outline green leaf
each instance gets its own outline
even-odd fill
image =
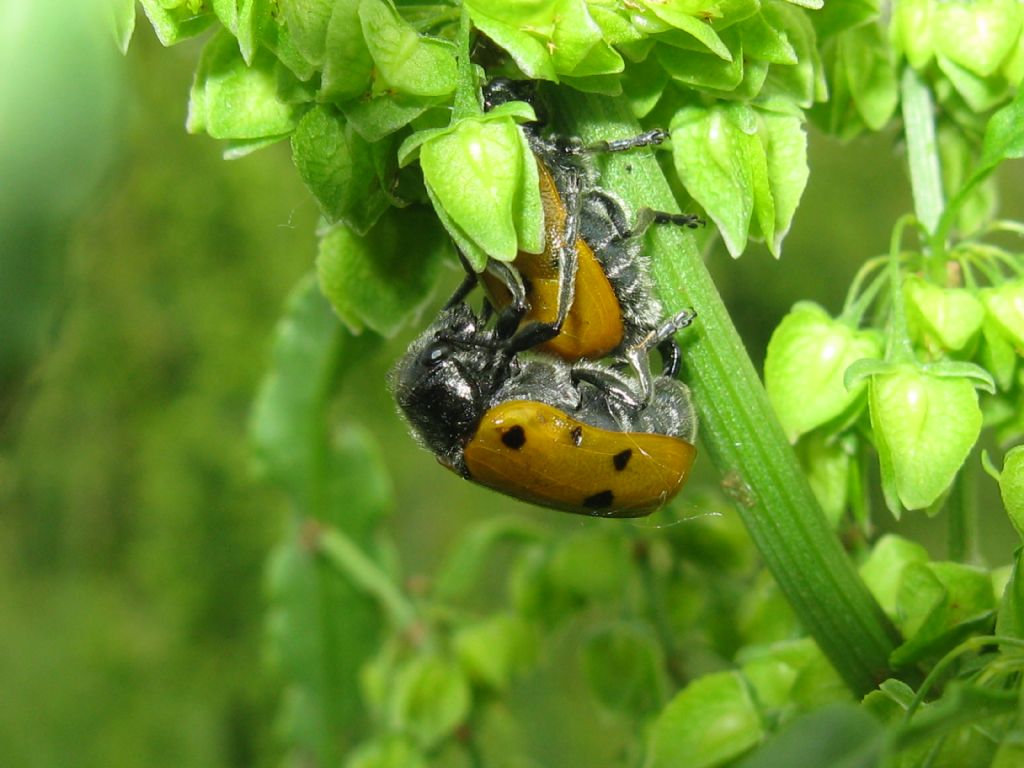
[[[936,342],[943,348],[949,350],[961,350],[976,337],[981,328],[985,313],[981,303],[973,294],[962,288],[942,288],[918,277],[910,276],[904,281],[904,292],[908,309],[908,318],[912,324],[916,324],[924,340]]]
[[[981,428],[982,418],[974,383],[968,379],[934,376],[910,366],[902,366],[892,372],[873,376],[868,387],[871,422],[882,470],[883,486],[888,506],[898,516],[901,502],[907,509],[928,508],[948,489],[976,442]]]
[[[1024,446],[1015,446],[1006,453],[1002,472],[999,479],[1000,491],[1004,507],[1011,522],[1020,536],[1024,539]]]
[[[879,0],[845,0],[841,3],[829,2],[824,3],[819,13],[807,14],[813,21],[820,37],[824,39],[833,37],[847,31],[878,19],[879,15]]]
[[[927,657],[941,656],[973,632],[990,628],[995,601],[991,580],[983,570],[953,562],[924,563],[910,563],[903,569],[896,604],[898,625],[907,640],[892,653],[893,664],[898,667],[915,663]]]
[[[920,709],[909,725],[904,724],[891,735],[891,748],[896,751],[912,746],[922,747],[922,756],[934,756],[936,766],[972,766],[989,765],[993,749],[992,738],[982,724],[997,717],[1015,713],[1019,703],[1019,691],[968,684],[955,679],[949,681],[941,698],[925,708]]]
[[[427,759],[405,736],[385,736],[360,744],[345,761],[344,768],[427,768]]]
[[[1003,738],[991,763],[989,768],[1014,768],[1024,764],[1024,732],[1018,729],[1010,732]]]
[[[115,42],[122,53],[126,54],[135,28],[136,18],[136,0],[112,0],[109,7],[111,29],[114,36]]]
[[[411,736],[420,749],[428,750],[436,746],[469,716],[471,698],[469,685],[465,675],[456,663],[436,655],[419,655],[406,664],[396,673],[388,715],[392,727]]]
[[[282,101],[278,92],[277,61],[270,53],[262,51],[255,56],[251,68],[245,64],[235,39],[224,30],[207,42],[202,54],[190,96],[189,111],[186,127],[192,133],[204,131],[214,138],[247,140],[281,136],[290,133],[297,123],[301,110],[298,106]]]
[[[934,46],[932,28],[932,14],[935,3],[931,0],[903,0],[892,7],[892,27],[891,34],[895,48],[904,54],[911,66],[918,70],[923,70],[934,54]]]
[[[1015,347],[1018,355],[1024,354],[1024,279],[1015,279],[994,287],[985,288],[980,291],[980,296],[990,319],[998,329]]]
[[[935,49],[951,60],[982,77],[993,74],[1016,44],[1021,29],[1021,12],[1019,3],[1014,0],[947,0],[933,4],[931,20],[932,33]]]
[[[590,529],[569,537],[560,543],[554,552],[548,567],[548,577],[552,585],[560,590],[577,596],[594,600],[606,600],[623,592],[631,571],[631,564],[627,543],[620,534]]]
[[[770,252],[777,257],[781,256],[782,242],[790,227],[809,177],[809,168],[807,162],[807,138],[802,117],[763,111],[759,113],[761,128],[759,133],[767,160],[767,180],[769,185],[770,207],[759,203],[759,198],[755,196],[755,209],[759,223],[771,214],[772,218],[770,229],[762,222],[761,227]]]
[[[936,60],[940,69],[966,104],[967,108],[975,113],[985,112],[1005,101],[1008,95],[1007,84],[1000,74],[982,77],[939,54]]]
[[[810,303],[800,303],[782,320],[769,341],[764,368],[767,393],[789,439],[793,442],[800,436],[847,413],[862,403],[866,382],[861,381],[848,388],[843,380],[846,370],[854,361],[881,355],[880,345],[874,337],[857,331],[840,321],[832,319],[821,307]]]
[[[337,0],[327,28],[320,94],[323,100],[345,101],[362,95],[369,87],[373,70],[373,60],[364,39],[359,17],[360,0]]]
[[[538,161],[531,162],[532,154],[524,133],[519,131],[521,156],[524,158],[519,185],[513,205],[514,222],[516,231],[518,250],[529,253],[543,253],[545,246],[544,211],[540,191]]]
[[[196,12],[184,5],[174,8],[165,8],[159,0],[140,0],[144,12],[150,21],[161,43],[165,46],[174,45],[202,33],[215,19],[214,14],[208,11]]]
[[[942,173],[943,190],[947,199],[953,198],[962,188],[975,167],[980,153],[975,139],[966,135],[961,128],[952,123],[943,122],[937,128],[939,162]],[[997,213],[997,191],[991,178],[976,186],[971,194],[960,202],[955,226],[963,238],[984,229]],[[960,245],[968,252],[982,245],[972,243]]]
[[[840,440],[830,440],[828,436],[820,432],[814,432],[797,443],[797,453],[814,493],[833,528],[837,528],[847,505],[851,465],[853,457]]]
[[[318,68],[323,65],[328,25],[335,4],[334,0],[277,0],[277,5],[296,47],[305,59]]]
[[[479,587],[485,569],[499,544],[510,542],[520,544],[538,541],[544,537],[544,530],[521,516],[502,516],[488,519],[467,529],[442,564],[436,575],[432,592],[433,597],[441,603],[451,603],[461,600],[475,587]]]
[[[762,11],[741,22],[740,28],[744,54],[774,64],[792,66],[798,64],[798,56],[796,51],[788,40],[786,34],[772,25],[771,21]]]
[[[362,744],[348,756],[344,763],[344,768],[427,768],[428,764],[426,757],[403,736],[389,736]]]
[[[1013,101],[992,115],[986,126],[981,159],[973,174],[949,204],[941,219],[939,231],[947,233],[964,202],[972,193],[976,186],[986,179],[1003,160],[1024,157],[1024,88],[1019,88]]]
[[[259,44],[260,36],[271,15],[270,0],[213,0],[212,5],[214,12],[225,28],[237,38],[240,51],[247,64],[251,64]]]
[[[744,69],[742,46],[738,30],[725,30],[723,34],[723,44],[727,46],[722,52],[724,56],[717,53],[707,53],[700,50],[691,50],[660,42],[654,50],[657,60],[675,81],[696,88],[708,88],[726,92],[732,91],[743,81]]]
[[[809,636],[798,639],[744,647],[737,656],[742,670],[756,693],[756,700],[762,711],[773,709],[815,709],[825,704],[850,698],[841,680],[815,642]]]
[[[955,379],[965,379],[973,383],[975,387],[991,394],[995,394],[995,384],[990,373],[980,366],[970,362],[952,359],[941,359],[935,362],[926,364],[921,367],[923,371],[935,377]]]
[[[638,118],[643,118],[653,110],[664,92],[669,81],[668,75],[663,68],[659,66],[654,57],[649,57],[645,61],[627,68],[621,82],[626,97],[630,102],[634,115]]]
[[[337,763],[344,745],[355,736],[352,727],[361,713],[356,681],[358,666],[374,649],[371,639],[378,619],[373,603],[322,565],[305,544],[297,525],[289,538],[272,553],[268,565],[267,645],[271,664],[285,684],[285,705],[277,723],[287,742],[314,755],[326,764]],[[330,732],[335,737],[330,740],[324,739],[322,734]]]
[[[309,81],[316,72],[315,66],[303,56],[294,40],[290,30],[283,20],[272,14],[268,14],[264,24],[257,30],[259,42],[275,55],[284,67],[293,73],[295,77],[303,81]]]
[[[880,723],[860,708],[853,705],[834,704],[793,720],[754,754],[739,763],[738,768],[874,768],[879,764],[886,741],[886,734]]]
[[[890,618],[895,618],[897,610],[897,596],[899,592],[903,570],[911,563],[923,564],[928,562],[928,552],[922,545],[893,534],[885,534],[875,544],[868,558],[859,568],[860,575],[879,604]]]
[[[1014,373],[1016,369],[1017,357],[1013,346],[997,326],[990,316],[986,315],[982,328],[983,339],[979,352],[979,361],[983,368],[991,373],[1000,391],[1006,391],[1011,388],[1014,378]]]
[[[522,550],[514,561],[508,579],[508,587],[510,601],[518,612],[529,620],[539,622],[547,626],[554,626],[579,607],[581,601],[577,597],[554,585],[549,576],[550,553],[541,544]]]
[[[346,118],[366,141],[374,143],[398,131],[423,114],[432,105],[429,100],[395,94],[374,97],[369,99],[346,102],[341,108]]]
[[[524,147],[518,127],[512,120],[482,120],[468,119],[460,122],[454,131],[425,142],[420,149],[420,161],[427,187],[435,201],[458,228],[452,235],[463,234],[491,257],[504,261],[512,261],[518,253],[517,216],[513,206],[525,193],[521,179],[525,162],[533,163],[532,155],[524,157]],[[531,195],[539,198],[539,189],[535,184]]]
[[[271,366],[254,403],[250,429],[262,473],[290,493],[297,508],[305,514],[332,521],[325,506],[331,497],[330,445],[327,432],[327,411],[338,374],[368,354],[375,341],[370,337],[360,341],[345,334],[326,299],[320,294],[315,279],[311,275],[301,281],[289,298],[285,312],[275,331]],[[359,463],[358,470],[366,473],[364,488],[375,491],[380,487],[369,467]],[[345,471],[338,478],[350,477]]]
[[[787,4],[777,3],[763,7],[762,13],[767,21],[786,38],[787,44],[793,48],[797,60],[793,66],[774,65],[770,67],[763,91],[765,97],[775,96],[803,109],[809,109],[816,100],[824,101],[827,97],[827,88],[814,27],[807,14]]]
[[[708,109],[693,107],[678,111],[671,124],[676,169],[686,189],[715,221],[731,254],[736,257],[743,251],[753,216],[771,251],[777,256],[807,181],[806,138],[800,117],[771,112],[756,112],[742,104]]]
[[[673,157],[676,170],[687,191],[708,213],[718,228],[731,255],[738,257],[744,250],[754,206],[753,176],[746,164],[748,143],[758,141],[757,137],[744,132],[731,113],[748,108],[724,106],[711,108],[689,107],[677,112],[670,127],[673,144]]]
[[[584,0],[556,0],[553,4],[554,26],[551,37],[552,59],[557,72],[561,74],[582,77],[619,73],[624,69],[624,63],[620,55],[603,40],[601,30],[592,17]]]
[[[982,155],[979,172],[989,171],[1004,159],[1016,159],[1024,157],[1024,89],[1020,89],[1012,102],[994,114],[986,126],[982,149]]]
[[[841,67],[846,77],[850,95],[857,110],[867,126],[874,131],[881,130],[892,118],[899,100],[897,77],[890,46],[878,24],[868,24],[849,31],[839,37],[836,54],[842,61]]]
[[[452,45],[441,41],[423,38],[403,20],[394,8],[382,0],[360,0],[359,15],[366,44],[376,66],[379,82],[378,90],[392,89],[414,96],[443,96],[453,93],[456,83],[456,66]]]
[[[735,672],[719,672],[706,675],[690,683],[678,693],[657,718],[651,731],[645,768],[707,768],[720,765],[741,755],[760,742],[764,735],[760,716],[741,675]]]
[[[499,47],[506,51],[523,73],[530,79],[557,81],[557,76],[550,52],[544,41],[517,24],[507,22],[502,19],[504,9],[513,10],[527,7],[526,4],[515,5],[467,0],[465,4],[469,10],[473,25]],[[529,29],[535,28],[530,24]]]
[[[276,348],[278,366],[264,385],[256,409],[253,431],[265,462],[277,470],[274,476],[290,492],[297,511],[323,521],[315,525],[297,518],[288,537],[271,558],[268,574],[270,608],[267,621],[270,650],[286,684],[288,703],[281,724],[291,743],[315,753],[325,764],[337,762],[337,749],[354,736],[361,710],[356,685],[358,669],[376,648],[380,614],[370,596],[376,597],[399,620],[408,621],[409,607],[386,580],[354,541],[366,545],[382,514],[391,508],[392,492],[384,463],[369,432],[349,425],[335,440],[328,440],[326,410],[330,391],[316,377],[321,357],[331,358],[338,348],[329,335],[318,334],[309,304],[318,299],[317,310],[327,309],[312,281],[307,281],[283,323]],[[289,371],[289,364],[304,362],[312,364]],[[353,567],[336,571],[335,564],[341,561]],[[335,562],[315,556],[327,550]],[[326,533],[323,525],[337,526]]]
[[[301,177],[315,197],[323,213],[331,223],[341,220],[358,234],[365,235],[390,204],[377,174],[373,147],[359,136],[336,111],[329,107],[317,106],[306,113],[300,121],[291,139],[293,159]]]
[[[453,645],[455,652],[467,674],[474,680],[499,692],[505,691],[516,677],[527,670],[535,661],[538,651],[538,638],[535,629],[516,614],[499,613],[458,630],[453,637]]]
[[[694,11],[689,12],[680,8],[678,4],[658,2],[644,2],[643,4],[658,18],[671,27],[678,29],[690,36],[717,57],[726,61],[734,60],[734,54],[725,44],[709,22],[696,17]]]
[[[1003,636],[1024,640],[1024,548],[1018,547],[1015,553],[1011,576],[1002,594],[996,622],[996,634]],[[1015,478],[1015,482],[1020,482],[1020,478]],[[1020,475],[1020,469],[1014,472]],[[1022,530],[1018,528],[1018,535]]]
[[[668,685],[665,674],[665,662],[660,644],[651,629],[635,624],[613,624],[595,632],[586,639],[583,651],[584,670],[591,689],[600,704],[610,711],[642,719],[660,710],[667,695]]]
[[[322,237],[317,258],[317,269],[322,289],[341,319],[356,333],[366,327],[383,336],[390,337],[421,312],[436,282],[443,257],[448,250],[448,244],[435,220],[426,209],[417,207],[398,212],[390,208],[366,235],[361,237],[342,225],[334,228]]]

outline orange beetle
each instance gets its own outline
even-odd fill
[[[686,385],[664,374],[654,378],[650,397],[637,396],[636,381],[611,366],[586,361],[571,365],[556,358],[523,359],[501,344],[496,331],[489,329],[461,302],[445,309],[434,323],[416,339],[391,373],[391,386],[397,402],[420,442],[434,452],[441,464],[470,480],[531,503],[575,513],[611,517],[634,517],[649,514],[672,498],[684,485],[695,457],[696,421]]]

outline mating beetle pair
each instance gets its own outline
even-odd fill
[[[473,481],[530,502],[581,514],[627,517],[649,514],[682,488],[693,462],[696,423],[686,386],[675,380],[681,358],[672,334],[693,320],[689,311],[664,320],[640,251],[639,236],[652,222],[697,226],[697,217],[642,210],[631,228],[622,201],[593,185],[583,156],[596,151],[618,151],[660,143],[666,135],[659,131],[589,147],[542,136],[539,123],[522,127],[538,164],[546,240],[543,254],[520,253],[511,265],[491,260],[479,278],[472,270],[436,321],[416,339],[392,372],[392,386],[397,402],[420,440],[447,467]],[[527,100],[522,85],[499,79],[483,90],[486,109],[513,99]],[[489,298],[479,317],[463,301],[479,281]],[[609,355],[629,363],[634,375],[595,360]],[[662,354],[662,374],[650,373],[649,354],[654,347]],[[487,327],[493,307],[497,314],[493,328]],[[534,349],[547,355],[520,355]]]

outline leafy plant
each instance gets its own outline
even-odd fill
[[[297,288],[279,330],[274,362],[256,406],[252,430],[267,475],[292,498],[296,520],[270,565],[271,643],[286,685],[283,737],[296,758],[358,766],[533,764],[515,734],[529,716],[508,709],[519,681],[569,640],[589,682],[592,706],[632,729],[620,762],[647,766],[1016,765],[1024,745],[1020,677],[1024,639],[1021,561],[991,571],[977,565],[975,483],[983,434],[1011,444],[1021,433],[1024,274],[1014,242],[1024,225],[998,220],[993,173],[1005,160],[1024,155],[1024,6],[1014,0],[863,0],[825,5],[818,0],[465,2],[413,3],[364,0],[143,0],[141,6],[166,45],[214,27],[199,57],[187,128],[226,141],[225,156],[234,158],[289,138],[296,168],[320,206],[324,222],[316,275]],[[750,536],[742,537],[731,514],[685,521],[671,508],[656,529],[627,528],[605,521],[562,536],[518,519],[495,517],[473,526],[425,588],[411,589],[377,523],[390,506],[386,467],[367,434],[330,411],[335,392],[376,341],[415,319],[429,298],[450,235],[475,266],[539,246],[540,212],[532,160],[517,124],[534,117],[522,103],[483,113],[478,97],[479,81],[501,74],[545,81],[557,128],[592,142],[662,126],[671,131],[671,155],[608,158],[600,180],[635,206],[701,208],[733,257],[755,239],[778,257],[807,181],[806,126],[846,139],[898,126],[906,152],[915,208],[894,225],[889,254],[867,255],[838,317],[807,301],[796,305],[771,338],[762,386],[699,255],[697,235],[659,230],[648,238],[651,268],[668,311],[694,306],[700,321],[685,333],[686,371],[702,421],[702,443]],[[949,561],[934,561],[919,544],[893,535],[876,538],[870,467],[877,457],[885,509],[946,516],[950,533]],[[997,476],[1010,520],[1021,530],[1021,462],[1011,450]],[[121,0],[114,13],[116,37],[127,46],[136,4]],[[709,492],[703,507],[724,510],[726,500]]]

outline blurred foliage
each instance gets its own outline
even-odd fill
[[[269,753],[274,692],[261,672],[261,569],[281,523],[279,500],[251,480],[245,430],[253,392],[266,360],[268,335],[287,289],[311,262],[313,213],[284,154],[271,152],[256,162],[225,164],[214,146],[185,137],[182,126],[192,54],[163,55],[151,35],[140,35],[126,60],[112,50],[106,31],[41,3],[32,8],[9,4],[5,35],[25,34],[22,50],[44,61],[35,103],[13,92],[20,80],[5,78],[4,105],[17,100],[26,110],[4,123],[3,247],[0,282],[0,330],[5,368],[0,384],[0,548],[2,559],[0,631],[6,641],[0,664],[4,693],[0,706],[0,764],[30,766],[255,765]],[[45,35],[55,40],[55,49],[27,44]]]
[[[72,3],[52,1],[0,7],[3,72],[16,60],[38,79],[6,77],[1,87],[0,238],[0,629],[5,651],[0,658],[0,764],[32,766],[249,766],[276,762],[280,729],[304,725],[307,711],[283,695],[263,664],[263,564],[273,544],[283,539],[270,577],[330,578],[327,568],[308,568],[311,531],[286,523],[284,495],[253,479],[245,432],[253,396],[270,357],[272,328],[294,283],[314,265],[317,208],[297,177],[284,146],[227,164],[212,141],[186,137],[184,104],[201,41],[164,52],[143,24],[126,59],[120,62]],[[614,613],[645,610],[607,581],[573,578],[647,540],[652,573],[672,562],[668,623],[678,634],[667,666],[680,682],[704,674],[715,703],[749,715],[749,697],[722,668],[744,639],[783,640],[792,635],[792,620],[767,578],[747,582],[753,568],[736,516],[697,492],[703,477],[677,509],[690,526],[665,517],[631,524],[603,537],[601,522],[560,517],[491,494],[443,473],[407,437],[380,382],[404,338],[375,355],[367,354],[329,414],[356,415],[376,438],[395,485],[388,524],[398,553],[375,550],[388,576],[415,597],[430,589],[448,599],[458,579],[427,581],[462,534],[512,511],[517,520],[543,527],[546,544],[515,553],[503,545],[461,608],[493,611],[506,600],[546,622],[550,631],[539,658],[511,614],[464,627],[446,652],[458,656],[483,704],[477,730],[490,755],[529,754],[519,765],[617,765],[634,757],[636,717],[661,709],[668,694],[646,625],[613,623]],[[757,249],[740,263],[714,252],[710,264],[756,361],[762,359],[769,335],[792,302],[808,296],[835,310],[863,255],[884,252],[893,212],[909,209],[908,193],[891,179],[893,137],[884,133],[843,146],[821,138],[811,143],[811,177],[781,264]],[[362,657],[380,649],[378,669],[394,673],[404,693],[388,717],[409,717],[423,691],[439,690],[458,716],[462,683],[446,677],[452,665],[390,658],[368,628],[353,638]],[[794,684],[788,675],[814,655],[804,647],[781,647],[742,659],[743,671],[769,704]],[[839,709],[792,722],[793,731],[841,733],[872,750],[876,732],[858,716]],[[995,563],[1010,561],[1008,523],[992,504],[983,504],[983,549]],[[363,451],[365,430],[346,417],[341,432],[324,436],[339,453]],[[599,661],[617,658],[632,685],[620,699]],[[813,669],[801,680],[803,703],[813,705],[828,673]],[[932,622],[939,637],[952,619],[945,608],[907,622]],[[366,746],[361,757],[402,753],[402,742]],[[514,562],[518,593],[494,595]],[[914,571],[926,586],[952,577],[923,567]],[[466,757],[453,747],[437,763],[464,766]],[[587,603],[603,587],[622,602]],[[454,716],[417,737],[434,742]],[[372,701],[372,680],[361,679],[360,697]],[[367,547],[380,545],[363,529],[354,538]],[[665,716],[686,718],[685,699]],[[480,692],[505,688],[515,678],[500,701]],[[523,642],[495,653],[510,636]],[[922,538],[941,552],[933,531]],[[30,44],[44,34],[53,46]]]

